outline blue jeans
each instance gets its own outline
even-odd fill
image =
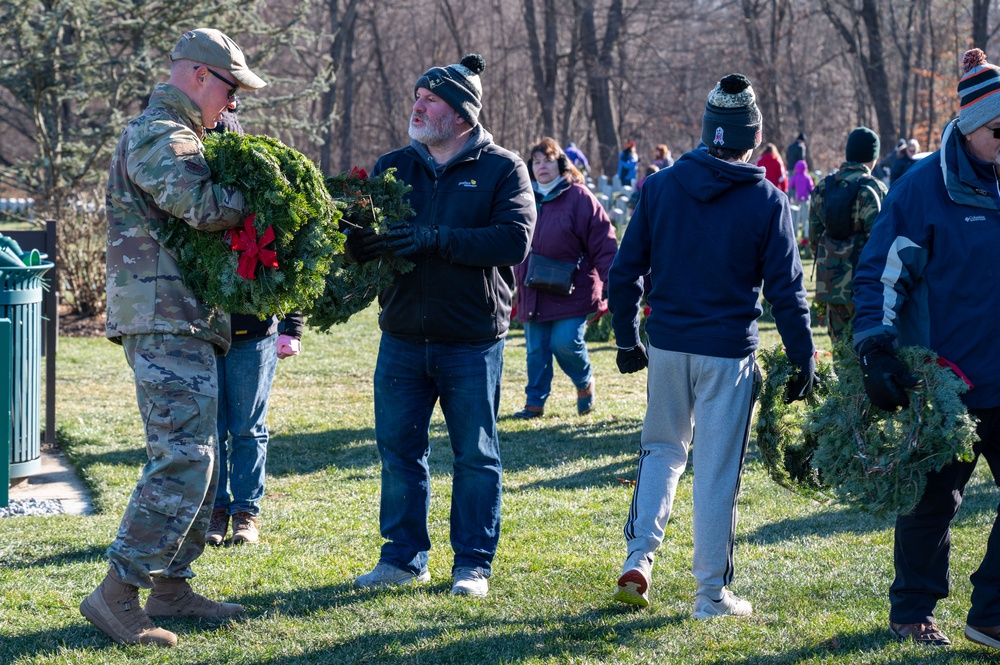
[[[524,324],[527,358],[527,366],[526,405],[541,408],[551,393],[551,384],[554,372],[553,365],[553,355],[561,368],[569,377],[578,390],[584,390],[589,386],[592,378],[591,366],[584,337],[586,326],[586,316],[543,322],[528,322]]]
[[[375,435],[382,462],[381,486],[380,533],[388,541],[382,545],[380,561],[417,573],[426,570],[429,550],[428,514],[430,502],[429,425],[435,404],[439,399],[454,455],[450,529],[455,568],[477,568],[488,578],[499,539],[502,477],[497,426],[503,359],[504,340],[479,344],[457,343],[413,343],[383,333],[374,378]]]
[[[268,433],[265,423],[268,401],[277,360],[277,333],[268,336],[249,340],[234,340],[228,354],[217,359],[219,383],[218,432],[219,447],[218,464],[220,472],[214,508],[225,508],[229,514],[248,512],[254,515],[260,514],[259,503],[264,493]]]

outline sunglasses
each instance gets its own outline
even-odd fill
[[[235,98],[239,90],[239,84],[234,84],[210,68],[206,67],[207,71],[216,78],[224,83],[229,88],[228,93],[228,99],[232,100]],[[198,67],[194,68],[198,70]]]
[[[999,140],[1000,140],[1000,127],[996,127],[998,128],[986,128],[993,133],[992,134],[992,135],[994,139]]]

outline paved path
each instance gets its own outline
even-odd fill
[[[82,481],[76,474],[73,468],[61,451],[47,450],[43,448],[41,455],[41,469],[39,473],[18,480],[9,488],[9,497],[11,501],[33,498],[37,500],[59,500],[66,514],[87,515],[93,512],[90,495]]]

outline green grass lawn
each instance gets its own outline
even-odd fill
[[[431,584],[377,592],[352,588],[352,578],[373,568],[381,541],[378,532],[379,462],[373,438],[372,377],[379,334],[373,308],[327,335],[307,333],[302,356],[279,363],[270,409],[271,439],[260,545],[209,549],[195,564],[197,591],[246,605],[246,620],[221,623],[169,619],[162,624],[180,635],[177,649],[117,646],[81,617],[76,607],[105,574],[104,555],[145,458],[130,372],[120,349],[102,339],[61,339],[59,348],[58,417],[60,441],[94,493],[95,516],[0,519],[0,663],[422,663],[984,663],[1000,656],[961,638],[971,588],[968,579],[982,557],[998,496],[982,465],[970,487],[954,531],[953,594],[938,606],[939,622],[956,646],[936,652],[897,642],[887,630],[887,588],[892,576],[891,523],[839,506],[824,507],[778,488],[752,460],[742,487],[734,591],[754,602],[752,618],[697,621],[690,619],[695,583],[691,573],[691,474],[684,477],[654,572],[649,610],[635,610],[610,600],[625,552],[622,529],[629,503],[645,397],[645,374],[622,376],[615,369],[613,344],[591,344],[599,406],[590,416],[575,415],[575,389],[560,372],[544,418],[525,422],[508,417],[523,406],[524,336],[517,330],[508,339],[500,424],[505,475],[502,535],[487,600],[451,597],[448,537],[451,453],[439,414],[432,424]],[[763,325],[767,344],[776,343],[772,325]]]

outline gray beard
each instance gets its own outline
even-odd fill
[[[411,120],[408,130],[408,134],[410,138],[429,146],[435,146],[446,142],[452,138],[448,133],[434,127],[425,121],[424,127],[420,128],[414,127]]]

